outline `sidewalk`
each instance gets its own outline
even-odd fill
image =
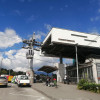
[[[40,92],[51,99],[52,100],[100,100],[100,94],[93,93],[89,91],[79,90],[78,90],[76,85],[70,85],[69,83],[69,85],[61,83],[58,83],[58,88],[45,86],[45,84],[43,83],[34,83],[32,86],[32,88],[38,91],[39,92]]]

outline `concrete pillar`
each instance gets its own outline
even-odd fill
[[[93,72],[93,77],[94,81],[98,84],[99,83],[97,73],[98,72],[97,69],[97,65],[100,65],[100,59],[93,59],[93,64],[92,68]]]
[[[64,66],[66,65],[57,63],[54,65],[58,68],[57,73],[57,82],[63,82],[64,77],[65,75],[65,71],[63,70],[65,70]]]
[[[33,59],[29,59],[29,70],[27,71],[29,75],[28,74],[31,84],[33,84],[34,75],[33,66]]]

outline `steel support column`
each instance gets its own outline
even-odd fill
[[[78,59],[77,50],[77,46],[78,44],[75,45],[76,55],[76,61],[77,73],[77,84],[79,81],[79,69],[78,66],[79,68],[78,63]]]
[[[63,64],[63,59],[61,54],[60,57],[60,64]]]

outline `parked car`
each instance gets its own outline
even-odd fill
[[[6,76],[0,76],[0,86],[6,86],[7,88],[8,85],[8,81]]]
[[[18,74],[17,81],[18,86],[31,86],[30,81],[28,77],[29,76],[24,75],[20,75],[20,77]]]

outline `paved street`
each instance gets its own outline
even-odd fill
[[[9,85],[6,89],[6,87],[0,87],[0,100],[100,100],[100,94],[97,94],[89,91],[79,90],[77,89],[76,85],[69,85],[60,83],[58,84],[58,88],[45,86],[45,84],[43,83],[37,83],[32,85],[34,86],[30,87],[19,87],[15,84],[8,83],[10,84]]]
[[[36,91],[30,87],[19,87],[15,84],[11,85],[10,83],[8,87],[9,88],[1,87],[0,88],[0,100],[51,100],[49,99],[40,93]]]
[[[33,85],[33,89],[34,89],[40,92],[49,97],[53,100],[100,100],[100,94],[91,92],[89,91],[82,90],[78,90],[76,85],[69,84],[69,85],[61,83],[58,83],[58,88],[45,86],[45,84],[43,83],[37,83]]]

